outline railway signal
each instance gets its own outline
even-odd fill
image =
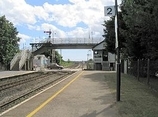
[[[49,40],[51,37],[51,32],[52,34],[51,30],[47,31],[44,31],[44,33],[48,33],[49,35]]]

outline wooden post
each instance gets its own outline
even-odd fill
[[[147,83],[149,86],[150,78],[150,70],[149,72],[150,68],[150,59],[148,59],[147,62]]]
[[[139,75],[140,71],[140,60],[138,58],[137,63],[137,78],[139,82],[139,77],[140,73]]]

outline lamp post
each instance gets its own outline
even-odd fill
[[[116,41],[116,45],[117,59],[117,92],[116,97],[117,101],[120,101],[120,91],[121,87],[120,89],[121,85],[121,70],[120,55],[119,40],[119,32],[118,17],[118,5],[117,0],[115,0],[115,14],[116,12],[115,19],[115,27]]]

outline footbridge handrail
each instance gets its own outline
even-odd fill
[[[104,39],[102,38],[96,38],[92,39],[86,38],[50,38],[48,39],[48,38],[41,41],[38,42],[41,43],[48,43],[49,42],[55,44],[64,44],[68,43],[69,44],[73,43],[77,44],[86,43],[98,43],[102,41]]]
[[[37,50],[46,49],[49,45],[53,48],[51,49],[72,49],[70,48],[75,49],[89,49],[96,45],[97,44],[104,40],[103,38],[90,38],[92,39],[86,38],[50,38],[48,39],[49,38],[45,39],[37,43],[38,42],[34,43],[30,43],[31,46],[32,44],[32,52],[35,52]]]

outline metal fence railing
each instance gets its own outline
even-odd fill
[[[34,42],[32,43],[46,43],[50,42],[54,44],[75,44],[73,43],[77,44],[84,43],[90,43],[88,44],[94,43],[98,43],[104,40],[104,38],[96,38],[92,39],[86,38],[47,38],[40,41]]]
[[[143,59],[143,60],[138,59],[137,61],[128,61],[128,74],[132,75],[136,77],[138,81],[142,82],[157,90],[158,92],[158,60]]]

